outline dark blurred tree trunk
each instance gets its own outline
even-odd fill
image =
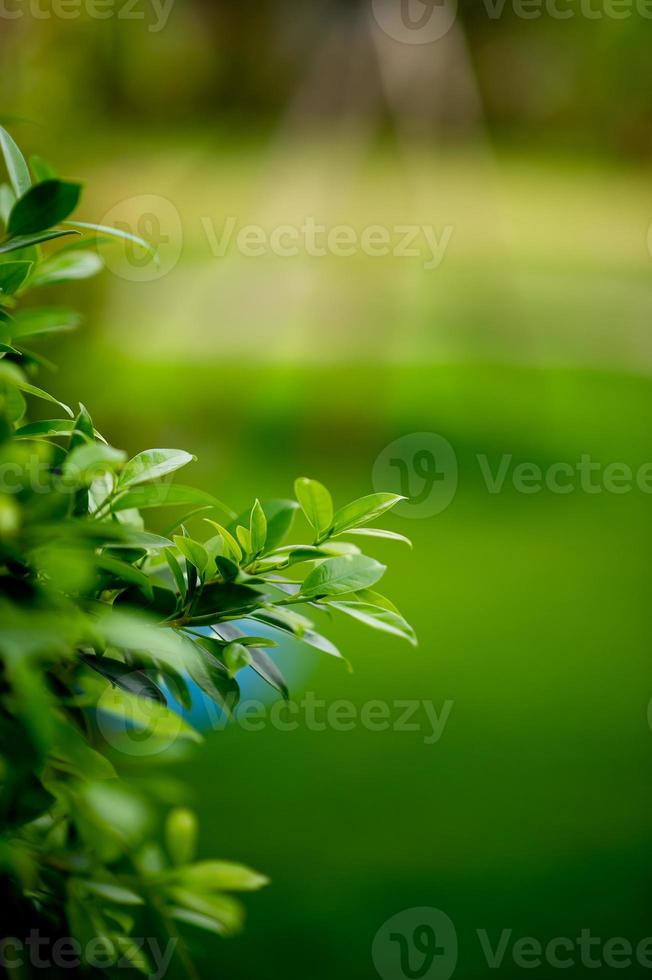
[[[241,4],[225,2],[217,3],[213,0],[195,0],[197,8],[209,34],[213,40],[213,46],[216,53],[214,87],[211,101],[214,106],[215,95],[223,107],[240,110],[273,103],[276,90],[266,92],[260,80],[268,74],[274,53],[270,48],[270,36],[273,32],[276,4],[271,0],[259,0],[256,4],[244,9]]]
[[[105,116],[120,118],[130,114],[130,102],[125,84],[126,76],[126,41],[124,31],[124,24],[113,18],[103,23],[103,29],[95,37],[95,57],[89,59],[90,69],[95,76],[98,95],[102,101],[102,111]]]

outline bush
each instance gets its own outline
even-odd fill
[[[240,927],[243,912],[231,893],[260,888],[267,880],[243,866],[217,861],[195,861],[196,820],[170,784],[157,775],[160,761],[177,760],[200,736],[169,703],[190,709],[199,689],[226,717],[237,708],[239,670],[252,668],[284,698],[287,686],[268,649],[277,645],[268,637],[293,635],[306,646],[340,654],[297,608],[341,613],[414,643],[414,633],[392,604],[373,590],[386,569],[352,543],[367,536],[400,539],[399,535],[367,527],[402,498],[378,492],[335,510],[329,492],[314,480],[298,479],[295,500],[257,501],[239,516],[207,492],[169,481],[193,456],[179,449],[149,449],[131,459],[104,440],[83,405],[76,414],[32,380],[44,361],[26,345],[78,325],[74,311],[20,305],[27,292],[100,272],[102,262],[97,248],[125,232],[68,220],[79,202],[80,184],[61,180],[37,157],[28,164],[7,132],[0,129],[0,141],[10,181],[0,187],[0,419],[0,714],[2,799],[0,849],[5,935],[23,942],[35,928],[88,967],[109,969],[119,961],[147,973],[161,971],[161,950],[170,947],[185,975],[193,971],[178,926],[230,934]],[[147,532],[142,514],[157,508],[177,508],[166,535]],[[299,510],[312,530],[309,544],[285,544]],[[28,421],[26,405],[39,400],[56,406],[60,418]],[[188,526],[205,528],[202,540],[188,534]],[[10,944],[4,943],[5,964],[10,962]]]

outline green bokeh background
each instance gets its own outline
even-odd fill
[[[650,933],[650,681],[649,495],[634,487],[629,493],[519,493],[508,479],[501,493],[489,493],[477,457],[486,456],[495,472],[503,455],[543,467],[582,458],[639,468],[651,460],[650,258],[646,241],[652,206],[647,157],[650,131],[642,22],[527,24],[506,19],[489,25],[462,4],[469,57],[462,66],[478,87],[484,112],[471,129],[434,121],[411,138],[386,108],[368,133],[359,117],[344,135],[333,118],[287,115],[294,79],[289,69],[268,92],[265,82],[279,56],[263,26],[247,30],[250,14],[222,14],[221,24],[240,24],[226,69],[224,31],[193,50],[202,3],[175,7],[169,29],[153,36],[130,25],[22,21],[3,36],[9,108],[31,120],[13,126],[23,144],[48,156],[62,173],[88,180],[83,216],[96,221],[127,198],[154,193],[173,205],[180,226],[160,248],[171,269],[158,281],[132,282],[120,255],[101,279],[48,299],[82,305],[88,319],[83,334],[64,338],[48,353],[63,366],[52,386],[61,397],[90,405],[98,427],[120,447],[180,446],[198,455],[192,479],[239,509],[259,497],[287,496],[298,474],[326,482],[339,502],[372,491],[372,465],[390,441],[419,432],[437,432],[452,445],[459,467],[458,491],[447,510],[429,518],[392,517],[387,525],[414,538],[414,550],[383,542],[370,550],[390,565],[386,588],[420,635],[418,650],[350,622],[333,622],[332,633],[354,667],[308,652],[291,685],[297,701],[309,690],[326,702],[415,699],[454,704],[441,741],[424,745],[424,732],[228,730],[210,734],[202,750],[180,768],[202,821],[201,853],[245,861],[273,878],[272,887],[248,900],[248,930],[228,943],[196,936],[201,977],[373,978],[372,939],[386,920],[403,909],[434,905],[455,922],[460,948],[456,978],[522,975],[509,957],[493,972],[480,955],[476,930],[535,937],[622,936],[635,943]],[[214,258],[202,230],[202,216],[220,224],[228,214],[269,227],[313,213],[358,227],[416,221],[455,228],[449,251],[439,270],[392,258]],[[525,65],[534,50],[540,55],[539,98],[499,80],[514,51]],[[168,78],[159,64],[178,69],[179,89],[152,81]],[[125,210],[138,226],[138,204]]]

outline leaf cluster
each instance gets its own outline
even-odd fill
[[[339,658],[337,647],[315,627],[314,618],[337,613],[414,643],[413,629],[377,588],[386,568],[359,547],[372,538],[408,541],[394,532],[368,527],[402,499],[391,493],[375,493],[336,509],[326,488],[310,478],[296,480],[295,499],[256,500],[239,515],[212,494],[174,480],[195,458],[181,449],[153,448],[130,458],[98,432],[86,407],[74,411],[33,380],[46,361],[30,347],[46,335],[78,326],[76,312],[38,304],[40,289],[96,274],[104,265],[97,247],[121,231],[70,220],[80,198],[80,183],[61,179],[38,157],[27,163],[9,133],[0,128],[0,142],[10,182],[0,185],[0,562],[0,775],[2,782],[0,864],[5,898],[27,921],[42,921],[83,944],[96,936],[143,973],[151,966],[131,937],[144,921],[163,936],[175,935],[178,923],[227,934],[239,928],[243,912],[231,893],[259,888],[266,880],[238,864],[195,860],[196,818],[182,803],[185,794],[157,775],[158,763],[179,758],[200,736],[170,705],[170,695],[190,709],[197,689],[227,714],[237,709],[239,671],[250,667],[283,698],[288,687],[274,659],[274,647],[288,638]],[[28,408],[37,400],[57,406],[52,418],[32,420]],[[148,531],[147,518],[160,511],[169,524],[164,534]],[[306,542],[292,543],[295,518],[302,513]],[[148,743],[144,760],[131,750],[135,736]],[[38,298],[27,307],[22,302],[28,292]]]

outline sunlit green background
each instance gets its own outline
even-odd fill
[[[652,459],[650,222],[652,218],[650,22],[639,17],[524,21],[509,12],[492,21],[480,4],[465,3],[453,32],[432,46],[409,46],[380,37],[365,3],[236,5],[178,0],[164,29],[149,31],[150,21],[18,18],[1,24],[3,110],[21,143],[87,183],[82,218],[123,220],[160,241],[164,275],[134,265],[116,248],[102,279],[47,298],[84,307],[86,330],[50,348],[62,368],[53,386],[62,397],[90,405],[99,428],[121,447],[180,446],[198,455],[193,479],[239,508],[259,497],[288,495],[296,474],[322,479],[340,502],[371,491],[373,463],[390,441],[413,433],[436,432],[451,442],[459,464],[459,490],[447,510],[427,519],[392,518],[390,526],[414,538],[415,548],[380,543],[373,553],[390,563],[386,588],[419,633],[419,649],[340,621],[331,629],[355,670],[315,654],[295,674],[292,694],[353,701],[419,699],[455,703],[442,739],[427,746],[422,733],[219,731],[182,770],[202,819],[202,852],[245,861],[271,876],[274,886],[249,900],[248,931],[228,943],[197,936],[201,977],[373,978],[372,940],[386,919],[406,908],[435,905],[455,921],[460,947],[456,978],[523,974],[509,958],[494,972],[481,957],[476,929],[546,940],[590,928],[595,936],[638,939],[651,934],[650,731],[649,493],[518,494],[509,480],[500,494],[489,493],[476,457],[487,456],[495,472],[503,454],[544,467],[581,458],[639,468]],[[312,215],[329,226],[426,223],[453,231],[440,268],[426,271],[420,258],[254,257],[211,254],[206,223],[219,233],[227,216],[270,229]]]

